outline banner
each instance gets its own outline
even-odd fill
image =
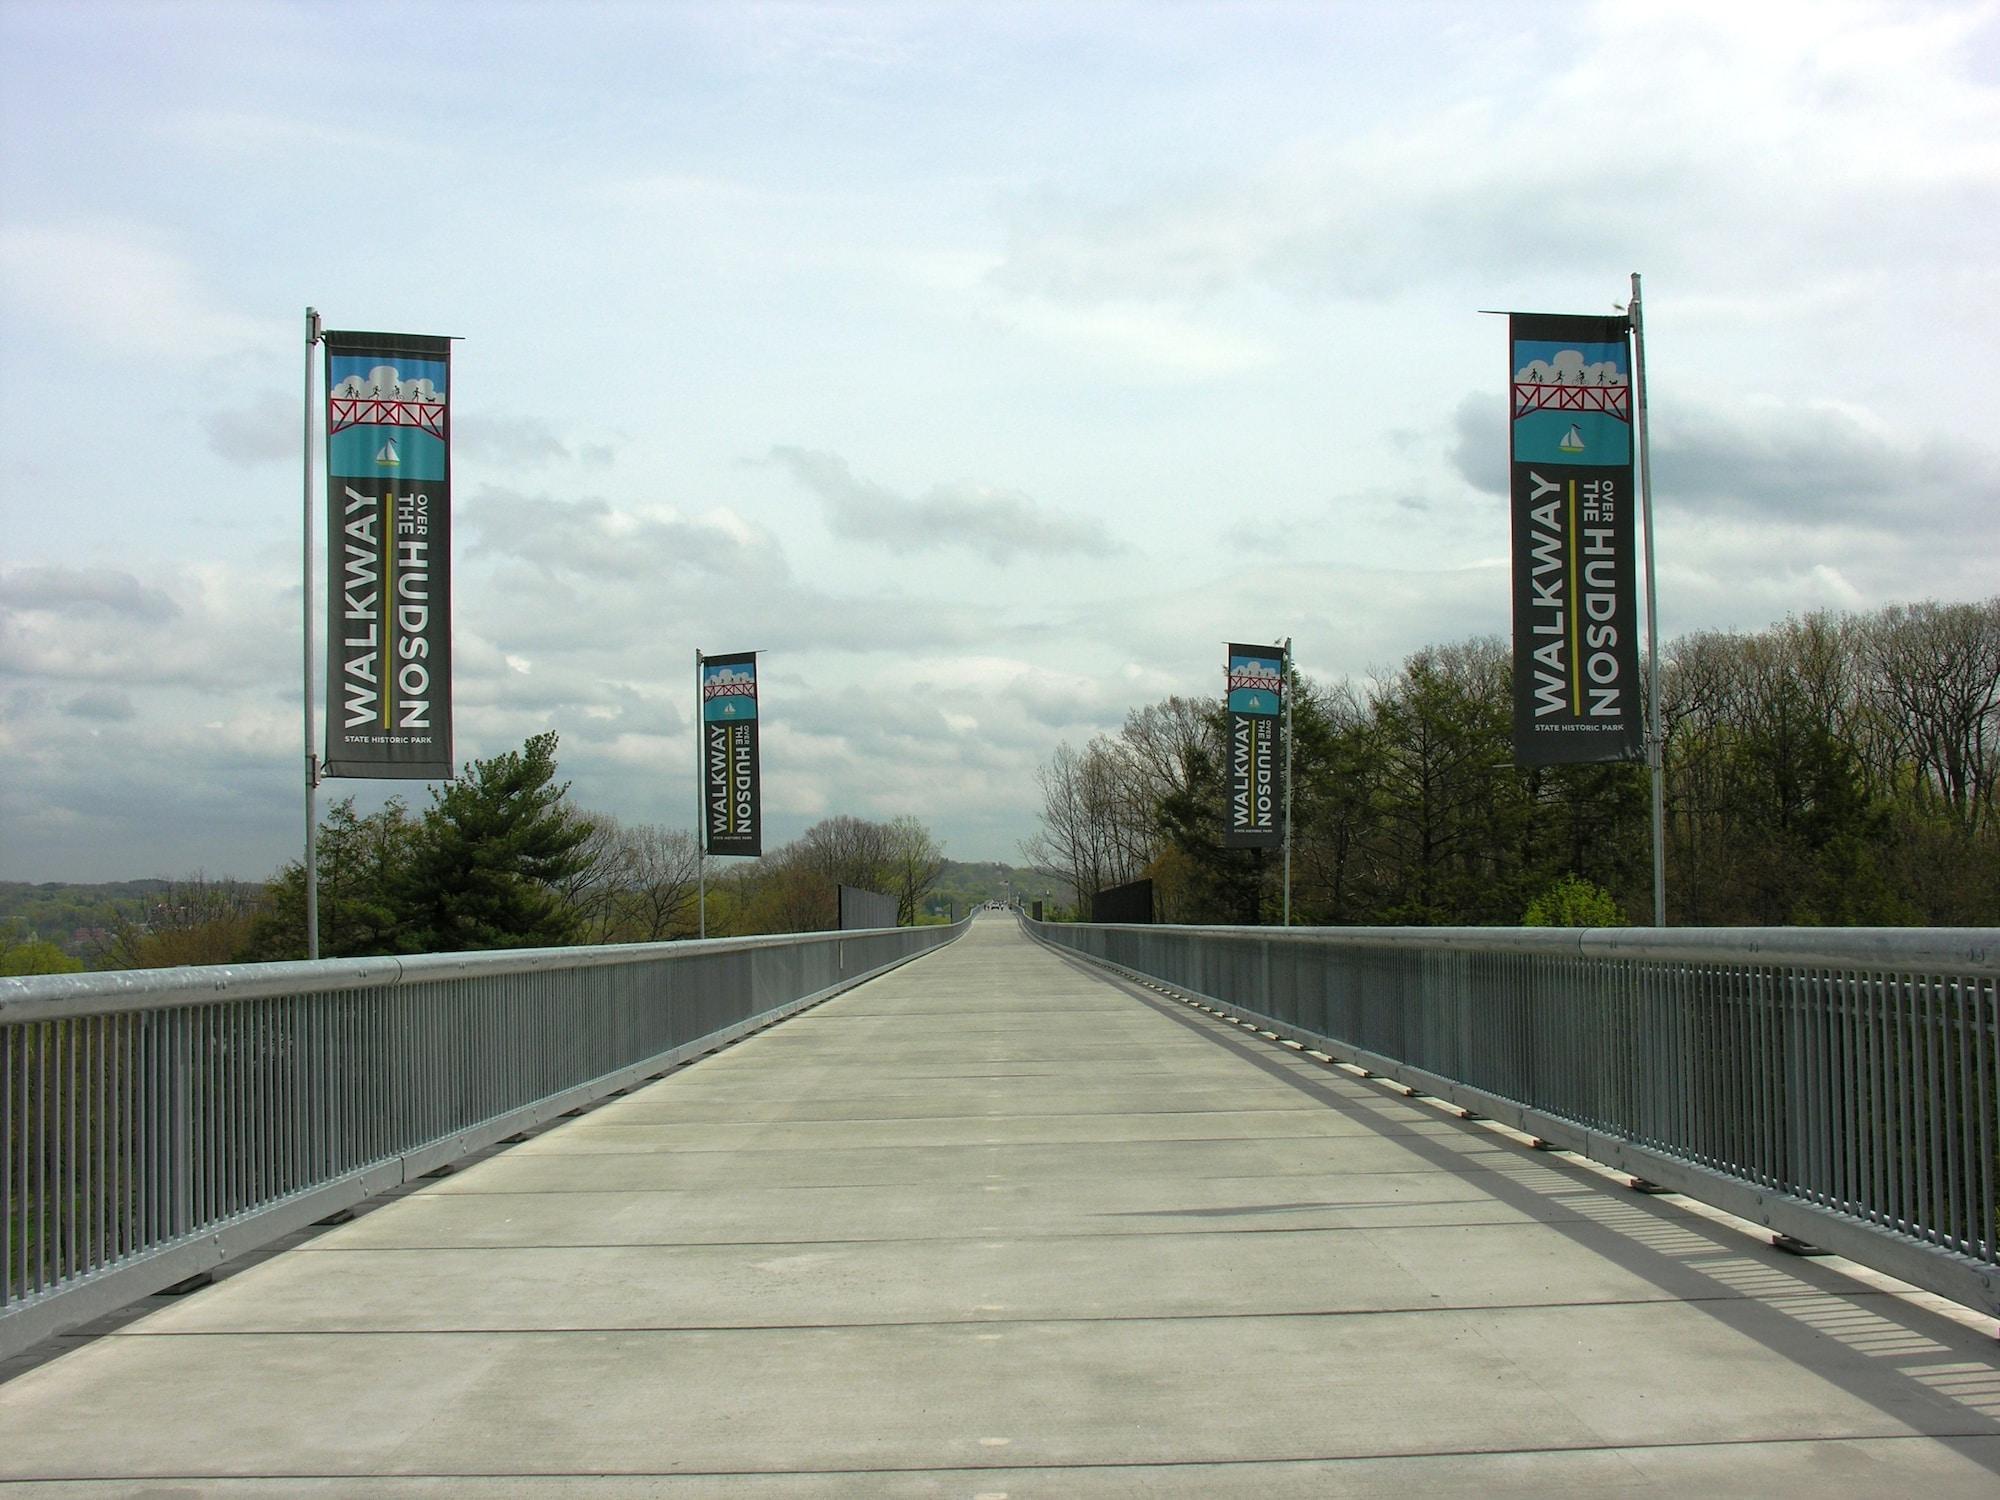
[[[1514,657],[1514,745],[1517,764],[1544,765],[1645,759],[1645,728],[1637,646],[1631,352],[1626,318],[1516,314],[1511,317],[1511,478]]]
[[[702,798],[704,847],[709,854],[761,855],[761,808],[755,652],[703,658],[701,665]]]
[[[1228,648],[1227,695],[1228,720],[1227,781],[1224,845],[1230,848],[1276,848],[1282,845],[1279,734],[1284,685],[1282,647],[1231,644]]]
[[[326,776],[437,780],[453,776],[449,492],[449,340],[441,337],[327,331],[325,342],[327,407],[328,625]]]

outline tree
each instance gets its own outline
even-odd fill
[[[622,883],[618,903],[617,941],[659,942],[692,929],[699,854],[693,834],[646,824],[621,830]]]
[[[566,802],[568,783],[555,784],[557,734],[552,731],[529,738],[521,750],[468,764],[463,778],[431,793],[433,801],[415,832],[409,858],[392,887],[400,915],[397,944],[405,952],[444,952],[558,945],[574,940],[579,918],[563,901],[559,891],[582,870],[593,825]]]
[[[753,865],[740,866],[711,883],[710,933],[746,934],[832,930],[838,924],[837,885],[845,884],[897,897],[902,921],[908,923],[943,868],[941,852],[927,829],[912,816],[883,824],[845,814],[817,822],[796,840],[771,851]]]
[[[352,796],[336,800],[319,826],[316,848],[320,953],[324,957],[367,956],[397,951],[401,915],[396,890],[412,850],[416,826],[400,797],[391,798],[383,808],[365,817],[357,815]],[[306,880],[302,861],[293,861],[279,869],[255,917],[242,956],[257,961],[306,958]]]
[[[935,884],[944,866],[943,851],[926,827],[915,817],[906,815],[889,824],[888,874],[890,891],[898,900],[898,925],[915,925],[922,901]]]
[[[568,871],[553,883],[557,900],[570,920],[574,943],[595,944],[616,941],[625,890],[631,879],[628,831],[608,814],[593,813],[588,816],[589,834],[577,847],[577,856]]]
[[[1138,814],[1148,810],[1132,795],[1126,766],[1113,742],[1099,736],[1080,753],[1064,742],[1036,775],[1043,794],[1042,829],[1022,846],[1024,856],[1039,869],[1056,877],[1071,889],[1078,911],[1088,911],[1091,897],[1101,890],[1138,878],[1151,854]]]
[[[1538,927],[1621,927],[1627,925],[1624,911],[1609,891],[1572,873],[1567,873],[1531,901],[1522,917],[1522,925]]]
[[[85,968],[82,961],[67,954],[53,942],[38,938],[20,920],[10,920],[0,928],[0,977],[9,977],[80,972]]]
[[[247,943],[263,889],[234,879],[213,879],[199,872],[166,882],[139,922],[121,919],[115,928],[106,962],[107,968],[155,968],[226,963],[236,958]]]

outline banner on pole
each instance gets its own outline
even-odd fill
[[[761,811],[756,652],[703,657],[701,667],[702,800],[704,844],[709,854],[757,856],[761,854]]]
[[[1278,848],[1283,842],[1278,737],[1283,705],[1284,679],[1282,646],[1228,645],[1227,694],[1228,742],[1224,845],[1230,848]]]
[[[443,337],[331,331],[324,333],[327,395],[328,647],[325,775],[434,780],[453,776],[450,571],[449,340]]]
[[[1637,647],[1631,343],[1627,318],[1516,314],[1510,318],[1514,729],[1515,760],[1529,766],[1645,759],[1645,726]]]

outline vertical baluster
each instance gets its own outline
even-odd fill
[[[2000,1263],[2000,1190],[1996,1190],[1996,1174],[2000,1174],[2000,981],[1967,979],[1975,1000],[1972,1049],[1976,1062],[1974,1077],[1978,1124],[1976,1154],[1979,1178],[1979,1234],[1984,1247],[1980,1257],[1990,1264]]]
[[[1951,1121],[1946,1131],[1947,1175],[1949,1185],[1948,1222],[1942,1225],[1948,1247],[1959,1253],[1973,1253],[1970,1210],[1972,1200],[1969,1146],[1972,1138],[1974,1101],[1967,1086],[1972,1057],[1967,1044],[1965,984],[1941,978],[1942,1043],[1947,1077],[1947,1096],[1951,1105]]]
[[[100,1015],[89,1018],[86,1023],[88,1035],[88,1069],[91,1103],[86,1131],[88,1144],[87,1173],[89,1179],[86,1198],[89,1208],[90,1227],[87,1262],[90,1269],[99,1269],[106,1263],[105,1244],[106,1219],[105,1048],[107,1018]]]
[[[0,1311],[16,1301],[16,1242],[25,1240],[25,1223],[21,1208],[21,1195],[16,1185],[14,1141],[17,1136],[25,1136],[24,1122],[17,1113],[21,1108],[16,1082],[16,1055],[19,1050],[21,1026],[0,1023]]]

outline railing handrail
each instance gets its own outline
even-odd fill
[[[1698,963],[1721,962],[1857,969],[1903,974],[1925,974],[1945,970],[1987,977],[2000,976],[2000,927],[1851,927],[1582,928],[1373,926],[1268,927],[1239,925],[1042,923],[1043,931],[1073,926],[1110,931],[1186,933],[1227,940],[1324,943],[1331,940],[1357,947],[1455,951],[1505,951]]]
[[[1186,998],[1196,998],[1294,1042],[1768,1227],[1791,1240],[1814,1243],[1934,1292],[2000,1314],[2000,928],[1730,929],[1287,928],[1023,923],[1038,939]]]
[[[335,993],[366,988],[389,988],[444,979],[478,978],[560,969],[593,968],[699,954],[714,955],[768,947],[793,947],[914,929],[874,929],[612,944],[183,966],[0,978],[0,1024],[117,1013],[176,1003],[195,1005],[305,993]]]
[[[194,967],[0,979],[0,1355],[211,1268],[219,1262],[724,1045],[964,935],[965,923],[673,942]]]

